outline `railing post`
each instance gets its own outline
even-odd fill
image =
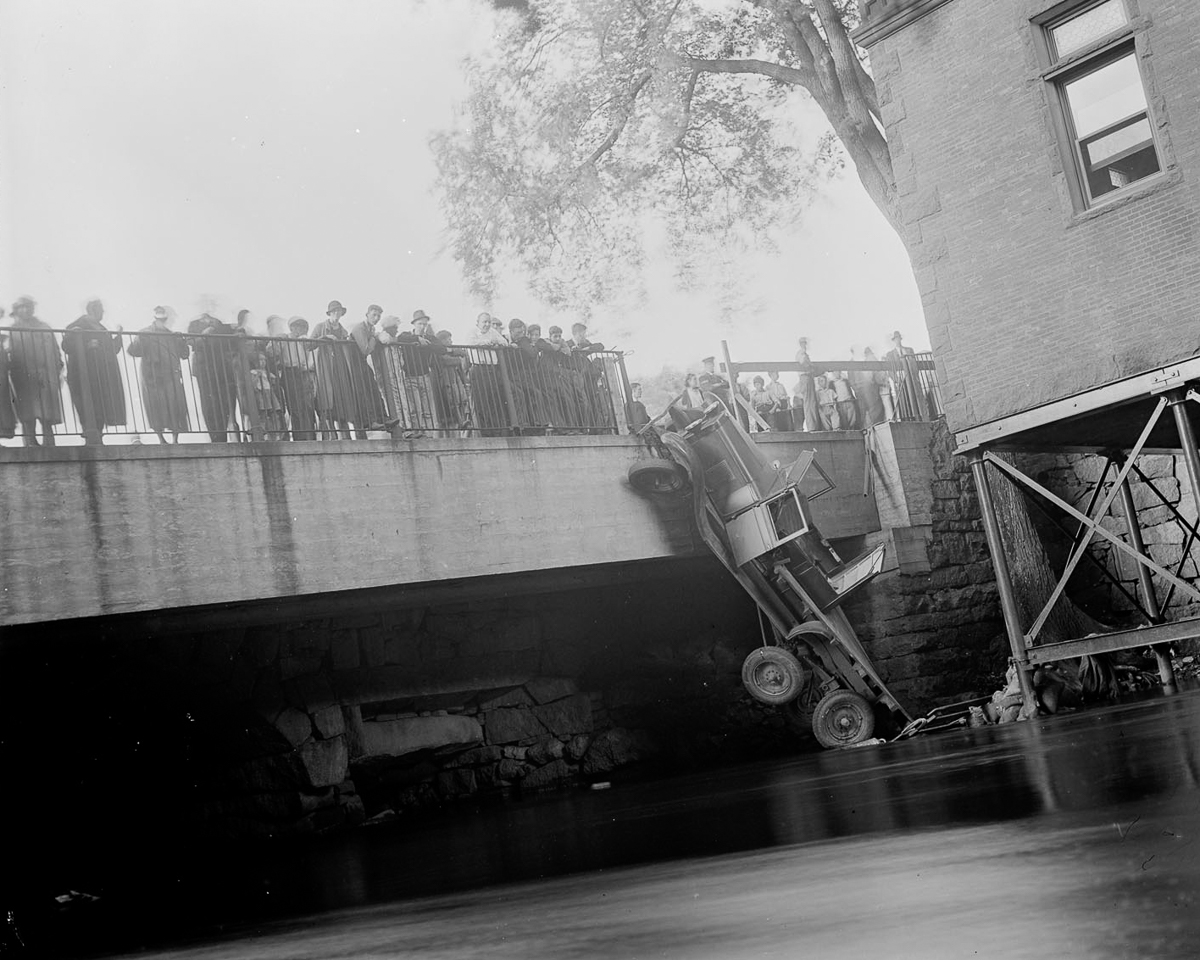
[[[498,369],[502,396],[508,416],[510,426],[515,432],[520,426],[519,419],[514,399],[509,372],[509,364],[504,347],[498,345],[495,349],[498,360]]]
[[[80,330],[76,336],[74,356],[79,374],[80,395],[79,400],[79,414],[81,421],[81,431],[85,444],[102,444],[102,434],[97,421],[94,398],[92,390],[92,372],[89,367],[89,350],[92,349],[88,332]],[[70,369],[70,357],[68,363],[68,374]]]
[[[238,379],[238,387],[236,393],[238,401],[245,401],[242,405],[246,407],[242,412],[250,422],[251,439],[256,442],[264,440],[264,431],[262,425],[250,367],[249,350],[254,348],[248,340],[241,338],[235,360],[235,374]]]

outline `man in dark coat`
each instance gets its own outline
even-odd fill
[[[421,310],[416,310],[411,321],[412,331],[400,333],[395,340],[400,346],[404,385],[404,394],[410,406],[408,429],[407,433],[410,437],[419,436],[441,427],[437,414],[435,395],[436,386],[433,380],[437,365],[436,358],[448,352],[447,348],[434,335],[430,318]]]
[[[189,352],[188,344],[182,334],[171,331],[168,326],[169,312],[164,306],[157,306],[154,311],[152,324],[139,332],[130,344],[127,352],[131,356],[140,358],[140,378],[142,389],[142,397],[148,423],[161,442],[166,442],[165,434],[168,430],[177,444],[181,432],[189,430],[190,426],[180,361],[187,359]]]
[[[102,322],[104,310],[100,299],[87,302],[85,314],[69,325],[63,339],[62,348],[67,357],[67,379],[72,402],[78,414],[86,443],[100,443],[103,430],[106,426],[123,426],[126,422],[125,400],[117,355],[121,349],[121,336],[109,332]]]
[[[34,316],[35,301],[24,296],[13,305],[13,322],[10,332],[10,350],[9,377],[15,398],[16,414],[22,425],[24,446],[37,446],[36,422],[41,421],[43,441],[48,447],[56,444],[52,426],[62,422],[60,375],[63,365],[61,353],[51,327]]]
[[[236,367],[244,334],[235,326],[225,323],[206,313],[190,323],[188,333],[195,335],[192,341],[193,356],[192,371],[197,380],[201,411],[211,441],[217,443],[227,442],[230,419],[234,410],[237,396],[236,379]]]

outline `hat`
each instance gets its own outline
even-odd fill
[[[165,306],[159,305],[154,308],[153,315],[156,319],[168,319],[168,312]]]
[[[387,315],[380,321],[382,328],[387,329],[398,328],[400,321],[398,316],[394,315]]]
[[[372,304],[368,306],[366,311],[367,315],[373,311],[376,311],[382,314],[382,307],[377,304]]]
[[[895,330],[892,334],[890,339],[893,340],[902,339],[902,335],[899,330]]]
[[[422,310],[419,309],[414,311],[411,323],[415,324],[422,321],[429,321],[430,319],[426,313]]]
[[[701,363],[715,362],[715,356],[707,356],[701,359]]]
[[[20,307],[27,306],[31,308],[35,307],[36,304],[32,297],[25,296],[20,297],[13,303],[12,308],[14,312]]]
[[[293,329],[302,326],[307,330],[310,327],[308,322],[304,317],[296,315],[290,318],[288,322],[288,328]]]
[[[340,316],[345,314],[346,310],[338,299],[330,301],[326,311],[327,315],[336,311]]]

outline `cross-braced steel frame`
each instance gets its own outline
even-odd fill
[[[1103,451],[1107,460],[1085,511],[1080,510],[996,454],[992,444],[978,443],[967,450],[980,502],[983,523],[996,574],[997,584],[1012,656],[1027,703],[1033,703],[1032,668],[1040,664],[1097,653],[1148,647],[1156,652],[1161,682],[1170,690],[1174,682],[1168,644],[1200,635],[1200,617],[1168,622],[1163,615],[1177,589],[1200,601],[1200,590],[1180,577],[1193,547],[1200,538],[1200,529],[1174,506],[1137,462],[1168,407],[1172,413],[1196,515],[1200,518],[1200,455],[1188,410],[1189,403],[1200,403],[1200,392],[1177,387],[1158,395],[1145,425],[1131,448]],[[992,491],[992,479],[998,476],[1053,506],[1079,523],[1064,569],[1046,603],[1027,629],[1022,622]],[[1038,640],[1054,608],[1081,562],[1088,557],[1088,548],[1097,537],[1137,564],[1137,596],[1132,595],[1104,568],[1104,572],[1133,603],[1146,625],[1109,633],[1038,644]],[[1129,481],[1131,473],[1147,486],[1186,533],[1182,555],[1172,570],[1152,560],[1146,550]],[[1119,505],[1127,539],[1123,539],[1101,525],[1113,506]],[[1170,585],[1167,595],[1161,604],[1156,591],[1155,577]],[[1104,489],[1113,469],[1116,475]]]

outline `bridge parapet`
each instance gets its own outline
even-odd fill
[[[0,625],[326,593],[385,585],[409,585],[512,573],[700,555],[686,503],[646,499],[627,486],[627,465],[647,453],[644,444],[629,436],[567,436],[286,443],[62,447],[6,451],[0,495]],[[812,448],[840,486],[813,504],[816,521],[830,538],[857,536],[880,529],[875,499],[863,495],[864,448],[861,433],[764,437],[784,460]]]

